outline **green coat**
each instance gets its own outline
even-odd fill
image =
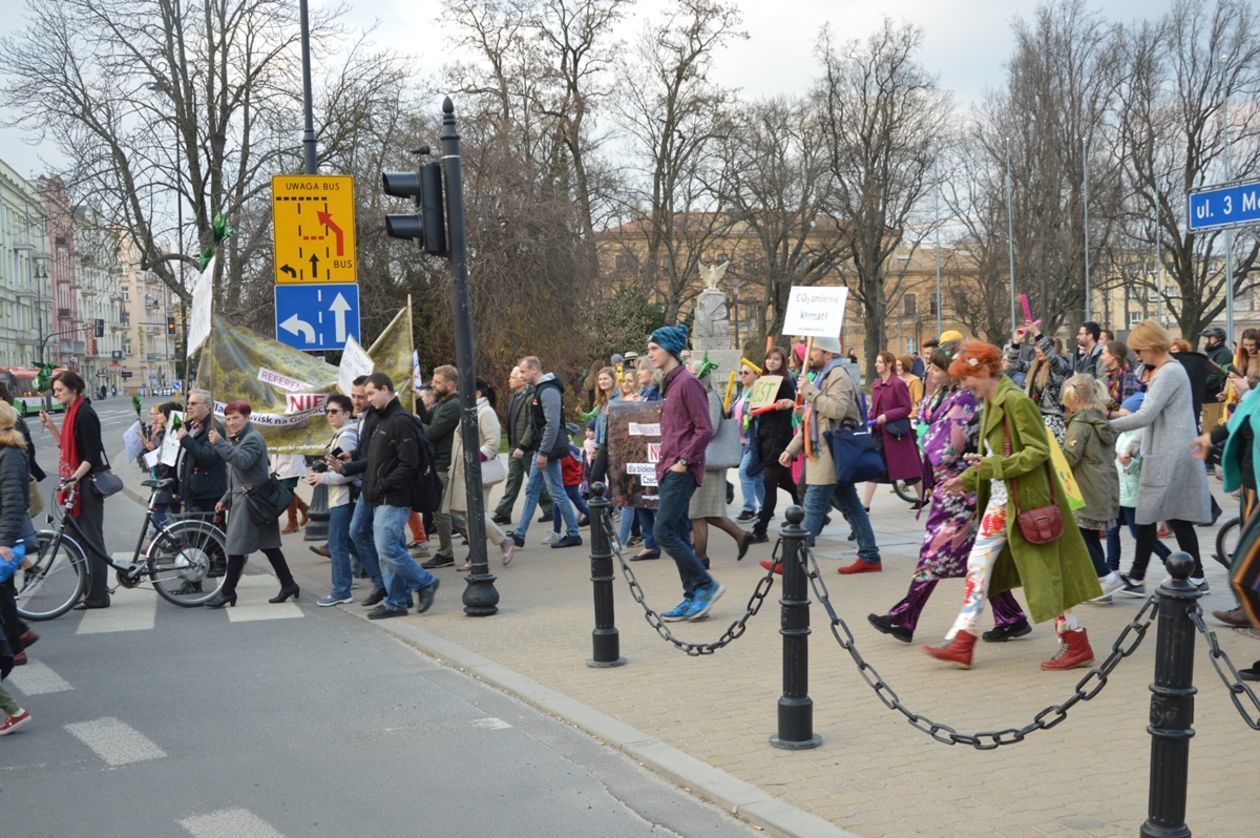
[[[1085,505],[1075,513],[1081,518],[1096,522],[1113,521],[1118,516],[1119,502],[1119,481],[1115,463],[1115,441],[1117,435],[1101,412],[1094,410],[1083,410],[1073,415],[1067,423],[1063,452],[1080,489]]]
[[[977,492],[977,510],[984,510],[988,504],[991,480],[1000,479],[1015,484],[1021,509],[1031,509],[1050,504],[1050,479],[1055,480],[1055,495],[1064,523],[1063,534],[1056,542],[1040,545],[1026,543],[1018,527],[1013,492],[1008,490],[1007,517],[1007,541],[994,566],[990,588],[990,595],[1023,586],[1030,615],[1036,623],[1052,619],[1069,608],[1100,596],[1101,590],[1086,547],[1064,493],[1052,471],[1044,468],[1049,456],[1049,446],[1042,417],[1035,403],[1004,376],[994,397],[984,402],[980,436],[996,454],[984,457],[977,466],[968,469],[961,475],[966,489]],[[1003,456],[1004,426],[1009,427],[1012,455]]]

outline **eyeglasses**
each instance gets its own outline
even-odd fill
[[[330,408],[325,410],[326,415],[337,415],[345,413],[343,410],[335,408]]]

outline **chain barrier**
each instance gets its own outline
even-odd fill
[[[1205,623],[1202,610],[1196,602],[1194,609],[1190,614],[1190,618],[1199,632],[1206,640],[1209,646],[1209,657],[1216,672],[1229,692],[1232,701],[1244,721],[1254,730],[1260,730],[1260,699],[1250,686],[1243,682],[1239,673],[1229,657],[1219,646],[1216,635]],[[1242,701],[1243,694],[1248,697],[1253,709],[1257,711],[1256,717],[1252,717]]]
[[[748,602],[745,613],[731,624],[717,641],[709,643],[694,643],[681,640],[674,636],[665,622],[646,602],[644,591],[623,553],[623,549],[612,529],[611,516],[606,516],[605,521],[610,547],[617,557],[633,598],[642,607],[646,621],[653,627],[662,638],[691,656],[709,655],[726,646],[744,634],[748,620],[758,613],[774,582],[773,567],[779,553],[781,542],[776,542],[771,558],[771,568],[764,577],[759,580]]]
[[[1061,704],[1052,704],[1036,714],[1031,722],[1021,728],[982,731],[970,734],[960,733],[952,726],[932,720],[908,709],[874,667],[865,660],[858,650],[852,631],[835,610],[812,550],[803,546],[800,559],[816,599],[824,606],[829,619],[831,631],[840,647],[849,653],[863,679],[887,708],[900,712],[913,727],[939,742],[949,745],[964,744],[980,750],[989,750],[1023,741],[1031,733],[1052,728],[1062,722],[1071,708],[1081,701],[1089,701],[1101,691],[1119,662],[1133,654],[1140,645],[1158,610],[1158,594],[1153,594],[1117,638],[1108,657],[1078,682],[1072,695]],[[1134,635],[1128,646],[1124,645],[1130,634]]]

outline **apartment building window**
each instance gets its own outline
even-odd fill
[[[917,312],[917,305],[916,296],[913,294],[906,294],[903,299],[904,310],[904,314],[908,317],[916,316]]]

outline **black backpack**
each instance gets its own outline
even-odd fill
[[[418,416],[409,414],[417,436],[419,463],[418,473],[412,487],[411,498],[411,508],[415,511],[423,513],[431,513],[438,510],[441,504],[443,489],[435,463],[436,459],[434,450],[430,442]]]

